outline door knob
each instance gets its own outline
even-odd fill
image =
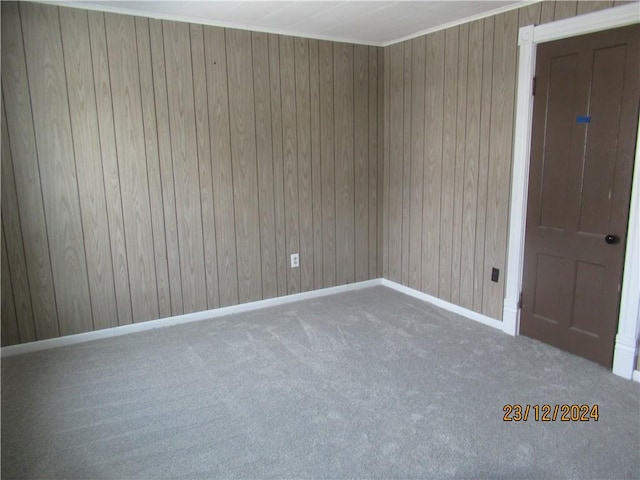
[[[618,236],[609,234],[605,236],[605,242],[608,244],[615,244],[619,243],[619,239],[620,240]]]

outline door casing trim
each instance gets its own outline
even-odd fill
[[[527,26],[519,28],[519,62],[518,66],[510,210],[507,251],[506,285],[503,312],[503,331],[512,335],[519,335],[520,319],[519,301],[522,285],[527,198],[533,110],[533,98],[532,91],[536,57],[536,46],[541,43],[604,30],[640,23],[640,13],[638,4],[629,4],[537,26]],[[618,327],[614,350],[613,373],[628,379],[632,378],[636,363],[640,328],[640,125],[639,121],[632,187]]]

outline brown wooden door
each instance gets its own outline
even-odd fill
[[[636,25],[539,45],[537,59],[529,188],[526,226],[521,328],[522,333],[609,367],[612,363],[614,342],[618,321],[620,293],[628,218],[640,94],[640,25]]]

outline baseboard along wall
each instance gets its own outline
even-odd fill
[[[82,343],[100,339],[118,336],[197,321],[208,320],[227,315],[255,310],[330,295],[381,285],[395,290],[483,324],[502,330],[502,322],[445,301],[389,280],[379,278],[370,280],[294,294],[209,310],[174,316],[132,324],[38,341],[4,347],[0,350],[2,358],[15,355]]]
[[[3,347],[0,351],[1,358],[59,347],[72,345],[107,338],[198,321],[208,320],[228,315],[281,305],[381,285],[395,290],[480,323],[508,333],[503,322],[467,309],[400,284],[383,278],[379,278],[350,284],[321,289],[279,297],[209,310],[174,316],[132,324],[27,343]],[[640,371],[636,369],[633,373],[633,381],[640,382]]]

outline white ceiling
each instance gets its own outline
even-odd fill
[[[384,46],[436,30],[534,2],[530,0],[454,1],[250,1],[133,1],[92,0],[88,1],[54,1],[49,3],[76,7],[186,21],[196,23],[229,27],[370,45]]]

